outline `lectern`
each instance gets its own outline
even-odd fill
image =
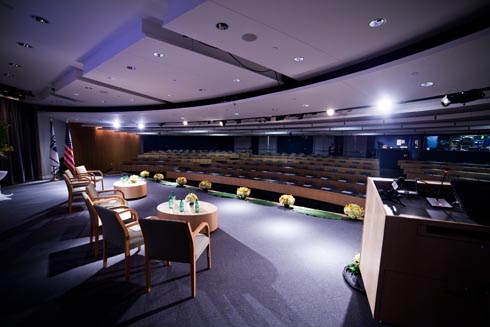
[[[360,268],[373,318],[380,321],[398,326],[490,326],[490,226],[478,223],[462,208],[434,208],[428,204],[425,197],[436,195],[439,185],[431,185],[422,181],[417,195],[403,197],[401,205],[382,195],[393,180],[368,177],[366,202],[361,251]],[[447,201],[453,203],[455,199],[448,197]]]

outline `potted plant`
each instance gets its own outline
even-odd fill
[[[154,180],[158,182],[164,179],[164,175],[161,173],[156,173],[153,177]]]
[[[199,189],[200,189],[207,192],[212,187],[212,183],[211,182],[207,180],[204,180],[199,183]]]
[[[196,194],[194,193],[188,193],[185,197],[185,202],[189,203],[190,206],[194,205],[195,201],[199,199],[198,198]]]
[[[180,176],[181,177],[177,177],[176,182],[177,183],[179,187],[184,187],[182,186],[186,185],[187,181],[186,177]]]
[[[290,208],[295,203],[295,199],[292,195],[288,194],[282,194],[279,199],[279,203],[283,205],[286,208]]]
[[[343,274],[344,279],[349,286],[360,292],[365,293],[365,288],[363,283],[361,274],[360,269],[360,253],[357,253],[353,258],[351,263],[344,267]]]
[[[238,198],[243,199],[244,199],[250,195],[251,191],[249,188],[245,187],[240,187],[238,188],[236,193]]]
[[[143,178],[145,178],[149,177],[150,173],[148,171],[144,170],[140,172],[140,176]]]
[[[344,208],[344,212],[347,216],[349,218],[354,220],[357,219],[362,218],[364,215],[364,208],[356,204],[346,204]]]

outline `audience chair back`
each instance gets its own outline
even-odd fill
[[[104,188],[104,182],[103,175],[102,171],[98,170],[87,170],[85,166],[81,165],[76,167],[76,171],[78,175],[89,177],[93,182],[95,187],[97,183],[97,182],[101,182],[102,188],[103,190]]]
[[[188,222],[159,219],[156,217],[150,217],[139,221],[143,234],[145,245],[146,290],[147,294],[150,292],[151,278],[151,260],[161,260],[169,262],[173,261],[190,264],[192,297],[196,297],[196,261],[206,249],[208,269],[211,269],[211,250],[209,224],[205,223],[201,223],[193,232]],[[200,234],[203,230],[206,234]]]
[[[97,190],[93,184],[86,185],[86,191],[88,195],[91,199],[94,204],[98,204],[102,206],[107,207],[118,205],[123,205],[127,206],[128,204],[122,191],[113,189],[109,190],[103,190],[101,191]],[[103,195],[108,194],[110,195]]]
[[[103,265],[105,269],[107,265],[108,246],[110,245],[115,248],[125,253],[125,274],[126,280],[129,280],[130,274],[130,249],[137,247],[139,251],[144,242],[143,237],[138,222],[139,219],[136,211],[130,208],[119,212],[97,205],[94,206],[94,207],[102,223],[103,241]],[[121,216],[122,214],[129,211],[133,213],[133,221],[125,225]]]

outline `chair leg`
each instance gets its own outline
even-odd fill
[[[104,181],[102,177],[101,181],[102,185],[102,190],[104,190]]]
[[[72,211],[72,204],[73,200],[72,196],[69,196],[68,201],[69,212],[71,215]]]
[[[94,248],[94,256],[97,257],[98,253],[99,237],[99,233],[97,228],[94,232],[95,236],[94,234],[95,241]]]
[[[207,261],[208,269],[211,269],[211,244],[208,244],[207,251]]]
[[[194,259],[191,263],[191,284],[192,297],[195,298],[196,296],[196,262],[195,257]]]
[[[146,293],[150,293],[151,289],[151,266],[149,257],[145,255],[145,260],[146,278]]]
[[[125,275],[126,281],[129,281],[130,279],[130,252],[128,246],[126,246],[125,253]]]
[[[104,239],[103,242],[103,267],[106,268],[107,268],[107,253],[108,249],[107,247],[107,243]]]

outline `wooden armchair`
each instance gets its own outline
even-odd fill
[[[104,204],[106,208],[116,211],[119,213],[124,223],[135,221],[134,215],[132,211],[128,211],[125,209],[131,209],[125,205],[118,205],[118,203],[114,206],[109,206],[110,202],[101,202],[97,200],[93,202],[87,193],[83,192],[82,194],[88,210],[90,219],[90,245],[94,244],[94,256],[96,257],[98,253],[99,235],[99,231],[102,225],[102,223],[96,211],[94,206],[97,205]]]
[[[151,216],[146,219],[139,220],[144,239],[145,249],[146,287],[146,292],[150,293],[151,275],[151,269],[150,260],[162,260],[170,266],[170,261],[190,263],[191,283],[192,297],[196,298],[196,262],[203,252],[207,249],[207,265],[209,270],[211,267],[211,256],[210,229],[208,224],[203,222],[193,232],[189,222],[160,219],[154,216]],[[204,231],[205,235],[200,233]]]
[[[125,277],[127,281],[129,281],[130,275],[130,249],[137,247],[139,252],[144,242],[138,220],[139,220],[138,214],[135,210],[130,208],[122,210],[118,212],[98,205],[93,206],[102,222],[103,242],[103,267],[107,269],[107,263],[108,247],[109,245],[122,251],[125,255]],[[132,216],[130,223],[124,224],[122,215],[126,212],[130,212]]]
[[[107,207],[111,207],[119,205],[127,206],[128,205],[123,192],[115,189],[98,191],[92,183],[86,186],[86,192],[94,204],[97,204],[101,206]],[[107,193],[109,195],[103,195]]]
[[[79,176],[87,177],[91,179],[92,180],[95,187],[97,186],[96,184],[97,182],[101,182],[102,186],[102,190],[104,190],[104,184],[103,175],[102,171],[98,170],[87,170],[85,166],[81,165],[76,167],[76,171]]]
[[[69,212],[72,213],[72,206],[74,197],[78,195],[82,195],[86,188],[86,186],[92,183],[92,180],[86,177],[82,177],[78,176],[76,178],[68,169],[63,173],[63,177],[67,187],[68,193],[68,202]]]

